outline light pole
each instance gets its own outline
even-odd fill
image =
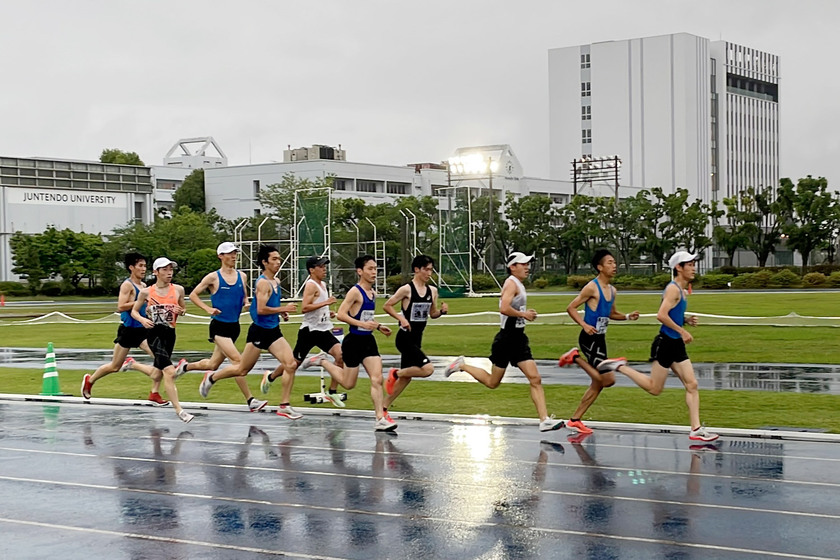
[[[495,275],[495,248],[494,225],[494,212],[493,205],[494,201],[493,180],[493,168],[492,157],[488,157],[489,189],[489,220],[488,218],[489,233],[488,237],[489,247],[488,257],[491,274]]]

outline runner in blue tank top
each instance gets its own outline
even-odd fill
[[[564,421],[548,415],[546,400],[540,374],[530,349],[528,337],[524,334],[526,321],[535,321],[538,313],[533,309],[527,309],[527,294],[523,284],[530,272],[530,264],[535,257],[518,252],[513,252],[508,256],[507,266],[510,276],[505,280],[499,301],[500,329],[492,343],[490,359],[492,367],[490,372],[478,367],[465,364],[465,356],[460,356],[448,366],[444,374],[446,378],[458,371],[464,371],[491,390],[499,387],[509,365],[516,366],[528,379],[530,387],[530,394],[540,419],[539,430],[543,432],[558,430],[564,427]]]
[[[120,313],[121,323],[118,330],[111,362],[101,366],[92,374],[84,374],[81,387],[81,394],[86,399],[90,399],[93,385],[98,380],[114,372],[133,369],[143,373],[152,379],[152,386],[148,399],[153,405],[162,406],[170,403],[161,397],[159,390],[162,377],[161,373],[150,366],[136,363],[128,354],[131,348],[140,348],[150,356],[154,357],[146,340],[148,332],[143,325],[131,317],[131,311],[141,289],[145,288],[144,279],[147,266],[145,258],[138,253],[133,252],[125,255],[124,264],[130,275],[120,286],[117,309]]]
[[[590,384],[573,415],[565,425],[569,428],[575,430],[580,434],[589,434],[593,431],[583,423],[581,419],[603,389],[614,385],[615,381],[614,369],[627,363],[624,358],[608,359],[607,348],[605,336],[610,320],[636,320],[639,316],[638,310],[628,314],[619,313],[615,307],[616,291],[611,282],[617,271],[617,264],[613,255],[607,249],[600,249],[595,252],[591,263],[597,274],[596,278],[585,285],[577,297],[572,300],[566,309],[567,313],[582,329],[579,336],[579,347],[574,347],[560,357],[558,366],[565,366],[575,364],[582,368],[590,378]],[[581,320],[578,308],[584,304],[584,316]]]
[[[205,397],[213,382],[230,377],[244,378],[254,367],[263,349],[269,351],[283,366],[281,401],[276,415],[294,420],[303,416],[290,405],[290,397],[293,385],[296,366],[290,345],[284,337],[279,327],[279,316],[287,318],[289,313],[296,313],[297,307],[294,303],[281,306],[281,292],[279,281],[276,277],[282,261],[279,253],[274,246],[260,246],[257,257],[262,273],[256,282],[254,296],[249,307],[252,323],[247,333],[246,346],[242,353],[240,361],[214,373],[208,372],[205,376],[200,387],[200,393]]]
[[[338,381],[339,385],[347,389],[355,387],[358,377],[360,366],[364,366],[370,380],[370,390],[376,416],[374,430],[379,431],[394,431],[397,425],[384,410],[383,401],[383,388],[382,361],[373,332],[378,331],[389,337],[391,333],[390,328],[380,324],[375,318],[375,294],[374,285],[377,274],[377,263],[372,255],[363,255],[355,260],[356,271],[359,278],[358,283],[349,290],[337,313],[338,320],[347,323],[350,331],[342,342],[342,354],[344,362],[344,369]]]
[[[208,341],[215,344],[212,356],[191,364],[182,359],[175,370],[178,376],[188,371],[205,371],[199,391],[205,399],[213,383],[221,378],[213,372],[219,368],[226,357],[233,366],[240,364],[241,356],[235,344],[240,334],[239,318],[247,299],[247,291],[248,279],[245,273],[235,269],[239,248],[231,242],[223,242],[217,248],[217,255],[221,263],[221,268],[206,275],[190,294],[189,298],[192,303],[203,310],[211,317]],[[234,379],[245,399],[250,411],[255,412],[260,411],[267,405],[267,401],[256,399],[251,392],[244,376],[236,375]],[[211,306],[207,305],[199,296],[206,291],[211,291]]]
[[[684,328],[685,324],[696,326],[698,320],[695,316],[685,317],[687,288],[695,276],[695,263],[697,255],[678,250],[668,261],[674,278],[665,288],[657,319],[663,324],[653,344],[652,351],[654,359],[649,376],[623,366],[616,370],[626,375],[647,392],[655,396],[662,392],[667,378],[669,368],[674,372],[686,388],[686,403],[689,411],[690,423],[689,439],[693,441],[708,442],[716,440],[719,436],[707,430],[700,421],[699,404],[700,398],[695,374],[686,350],[686,344],[693,342],[693,336]]]

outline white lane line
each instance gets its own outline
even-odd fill
[[[88,533],[126,538],[138,539],[168,543],[198,546],[208,548],[228,550],[261,554],[266,554],[306,559],[347,560],[343,558],[326,556],[321,554],[317,555],[312,555],[287,551],[281,551],[259,548],[216,543],[179,538],[140,534],[56,524],[50,523],[21,520],[0,517],[0,522],[36,527]]]

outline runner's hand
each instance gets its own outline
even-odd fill
[[[214,316],[219,315],[223,312],[222,311],[216,308],[212,308],[209,313],[209,315]]]
[[[391,335],[392,334],[392,330],[388,327],[383,325],[378,325],[380,326],[376,329],[378,330],[387,337]]]
[[[523,316],[526,320],[530,321],[534,321],[537,317],[537,313],[534,309],[530,309],[526,311],[525,311]]]

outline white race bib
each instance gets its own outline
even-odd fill
[[[373,320],[375,315],[375,310],[362,310],[360,314],[359,321],[365,322]],[[356,328],[361,332],[372,332],[372,330],[359,327]]]
[[[524,328],[526,323],[526,319],[523,317],[517,317],[515,325],[515,328]],[[526,306],[524,306],[526,305],[520,306],[519,311],[521,312],[525,312],[526,310]]]
[[[595,327],[596,329],[596,334],[604,334],[607,332],[607,328],[609,323],[609,317],[598,317]]]
[[[431,306],[431,302],[427,302],[419,303],[415,302],[412,306],[411,315],[409,319],[410,322],[427,322],[429,315]]]

